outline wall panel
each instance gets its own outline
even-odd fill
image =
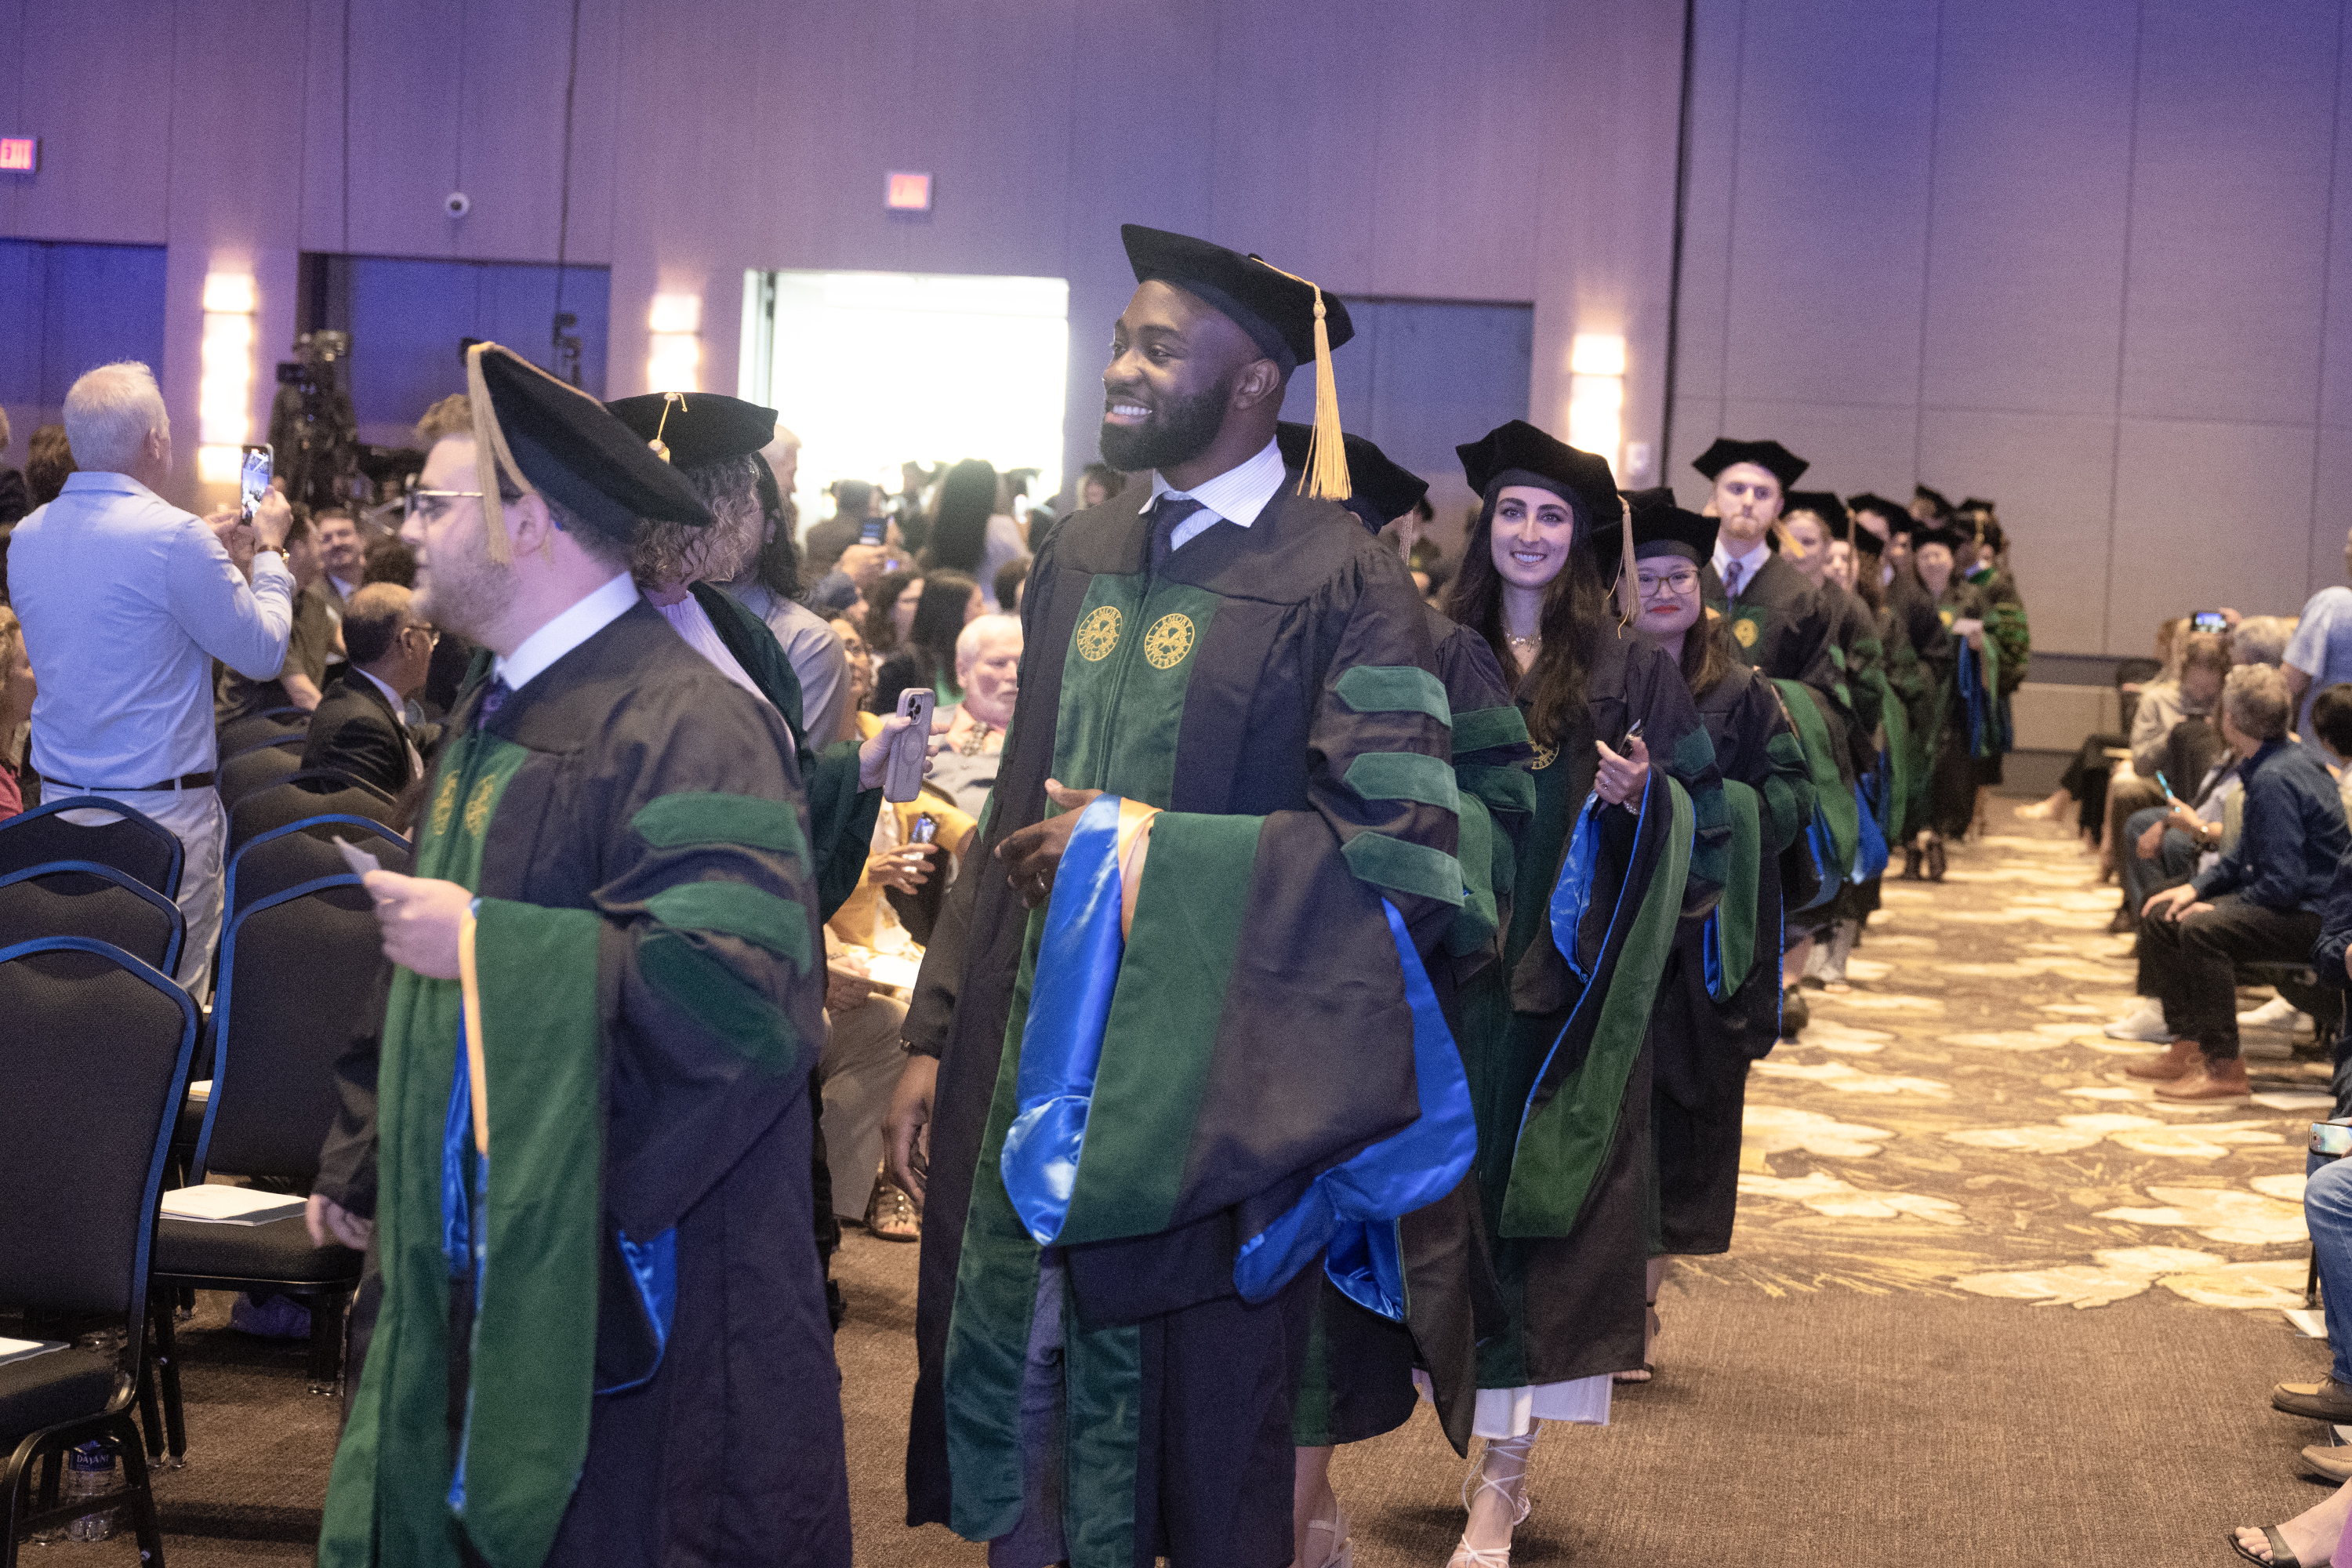
[[[2298,586],[2305,577],[2315,434],[2309,426],[2126,419],[2119,426],[2116,477],[2114,547],[2108,560],[2111,652],[2143,652],[2161,620],[2196,608],[2231,605],[2253,614],[2258,608],[2294,613],[2299,606]]]
[[[1989,476],[1998,476],[1995,498],[2011,539],[2012,566],[2031,592],[2029,609],[2034,641],[2045,649],[2086,650],[2108,647],[2106,579],[2095,565],[2108,559],[2112,537],[2115,423],[2104,416],[2056,416],[2042,413],[1929,408],[1921,416],[1919,472],[1928,483],[1960,500]],[[1908,498],[1899,468],[1880,492]],[[2147,576],[2154,564],[2142,558],[2137,570]]]

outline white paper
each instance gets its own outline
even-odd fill
[[[180,1219],[245,1225],[266,1224],[302,1215],[307,1207],[306,1196],[272,1193],[216,1184],[178,1188],[165,1194],[160,1206],[163,1215]]]
[[[2322,1310],[2310,1309],[2284,1310],[2284,1315],[2304,1336],[2325,1341],[2328,1337]]]
[[[4,1365],[33,1356],[65,1348],[65,1342],[25,1340],[0,1337],[0,1365]]]
[[[332,837],[331,841],[338,848],[352,874],[360,875],[382,869],[379,858],[372,852],[360,848],[339,835]]]
[[[2251,1095],[2251,1103],[2278,1111],[2294,1111],[2332,1108],[2335,1102],[2332,1094],[2308,1091],[2274,1091]]]

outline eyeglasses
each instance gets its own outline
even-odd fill
[[[1640,596],[1653,597],[1663,588],[1677,595],[1689,594],[1698,586],[1699,575],[1696,569],[1685,568],[1663,574],[1636,571],[1635,580]]]
[[[449,502],[460,499],[482,499],[484,491],[414,489],[405,493],[403,521],[417,521],[429,525],[438,521],[444,513]]]
[[[426,640],[428,647],[437,647],[441,635],[437,628],[421,625],[410,625],[402,628],[403,635],[411,632],[421,634]]]

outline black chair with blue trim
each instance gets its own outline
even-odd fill
[[[248,714],[218,726],[216,732],[217,754],[226,759],[255,746],[306,734],[311,714],[307,710],[290,706]]]
[[[140,1436],[129,1415],[138,1383],[155,1214],[172,1128],[195,1043],[196,1014],[191,999],[165,974],[107,944],[79,937],[53,937],[0,949],[0,1298],[60,1326],[58,1346],[0,1364],[0,1568],[13,1568],[20,1532],[57,1528],[90,1509],[88,1500],[60,1503],[58,1481],[64,1454],[87,1441],[104,1441],[121,1456],[135,1535],[144,1562],[162,1563],[162,1540]],[[59,1041],[86,1038],[91,1017],[106,1019],[104,1071],[94,1075],[85,1054],[58,1048]],[[84,1350],[69,1341],[93,1328],[124,1335],[121,1352]]]
[[[376,857],[383,869],[407,875],[414,860],[411,842],[380,820],[344,812],[304,818],[262,832],[240,847],[227,863],[223,920],[230,920],[250,904],[304,883],[344,872],[348,868],[333,840],[339,837]]]
[[[315,879],[250,903],[226,925],[215,1010],[213,1080],[190,1181],[201,1185],[210,1174],[232,1175],[289,1195],[307,1195],[340,1103],[332,1071],[373,993],[368,982],[381,963],[381,940],[373,906],[357,876],[347,873]],[[362,1255],[342,1247],[313,1247],[300,1215],[248,1226],[176,1218],[166,1213],[159,1226],[154,1272],[156,1352],[173,1457],[184,1455],[185,1436],[166,1299],[177,1288],[274,1292],[308,1302],[311,1312],[310,1381],[313,1393],[335,1393],[341,1370],[343,1317],[362,1271]]]
[[[111,944],[165,974],[175,974],[184,935],[184,914],[173,900],[115,868],[90,861],[63,861],[0,875],[0,948],[48,936],[80,936]]]
[[[169,899],[177,897],[184,855],[179,837],[150,817],[116,799],[82,795],[60,798],[0,822],[0,876],[54,862],[89,861],[114,868]],[[66,813],[86,810],[110,813],[111,820],[86,826],[66,820]]]
[[[247,844],[271,829],[315,818],[340,815],[367,817],[396,828],[401,826],[397,803],[383,791],[339,769],[303,769],[241,799],[229,807],[226,854],[233,857]]]
[[[266,742],[225,758],[218,765],[217,784],[224,807],[232,810],[238,802],[299,772],[306,734],[297,733],[275,741]]]

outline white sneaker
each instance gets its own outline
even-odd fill
[[[2166,1023],[2161,1004],[2153,999],[2143,998],[2134,1012],[2105,1027],[2103,1032],[2107,1037],[2158,1044],[2169,1044],[2173,1037]]]
[[[2239,1028],[2289,1029],[2300,1015],[2294,1007],[2283,997],[2274,995],[2271,1000],[2253,1009],[2238,1014],[2236,1019]]]

